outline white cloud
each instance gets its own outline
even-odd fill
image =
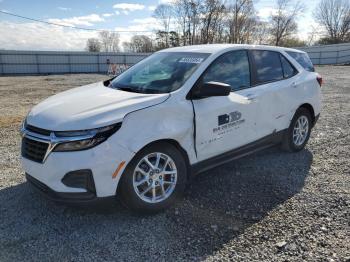
[[[0,46],[5,49],[26,50],[54,50],[81,51],[85,48],[87,39],[93,37],[98,37],[98,32],[72,29],[32,22],[24,23],[20,23],[0,21]],[[140,19],[135,19],[131,21],[129,26],[112,28],[117,31],[133,31],[131,32],[120,32],[121,48],[123,42],[130,41],[130,38],[134,35],[146,35],[154,39],[154,30],[160,29],[161,27],[153,16]],[[15,30],[16,34],[12,34]],[[146,32],[139,32],[141,31],[148,31]]]
[[[47,25],[33,22],[27,23],[18,23],[1,21],[0,24],[0,44],[1,48],[7,49],[24,50],[61,50],[80,51],[84,50],[88,38],[97,37],[97,32],[93,32],[81,30],[68,29],[57,26]],[[16,34],[13,33],[15,30]]]
[[[69,26],[73,26],[77,25],[82,26],[80,25],[87,26],[91,26],[95,23],[104,21],[104,18],[97,14],[89,14],[91,15],[84,16],[67,18],[59,19],[48,19],[48,22],[60,24]]]
[[[58,7],[59,10],[64,11],[70,11],[73,9],[66,7]]]
[[[139,10],[143,10],[145,7],[144,5],[140,4],[124,3],[118,3],[120,4],[115,4],[113,7],[113,8],[123,10],[127,12],[130,12]]]
[[[157,8],[156,7],[155,5],[150,5],[152,6],[148,6],[148,10],[153,11]]]
[[[260,18],[264,20],[268,19],[271,14],[275,14],[277,13],[277,9],[270,7],[263,7],[258,10],[258,14],[257,14]]]
[[[114,15],[113,13],[106,13],[101,16],[105,17],[110,17]]]
[[[152,17],[148,17],[140,19],[135,19],[131,21],[131,25],[124,27],[118,27],[114,28],[114,30],[119,31],[130,31],[128,32],[123,32],[119,33],[120,37],[121,47],[123,42],[129,42],[132,36],[137,35],[145,35],[151,38],[154,38],[154,31],[157,30],[161,29],[161,26],[158,24],[156,19]]]
[[[171,4],[175,1],[173,0],[159,0],[158,3],[161,4]]]
[[[158,24],[158,20],[156,18],[152,17],[145,17],[147,18],[134,19],[130,22],[134,24],[139,24],[141,26],[153,26],[153,27]]]
[[[161,29],[161,27],[158,23],[156,19],[152,17],[148,17],[146,18],[138,19],[134,19],[131,21],[131,25],[123,27],[115,27],[114,30],[119,31],[133,31],[131,32],[123,32],[120,34],[128,34],[130,33],[131,35],[136,34],[132,32],[136,32],[139,34],[143,34],[147,35],[152,34],[156,30]]]
[[[322,29],[319,24],[309,17],[305,17],[307,18],[301,18],[298,22],[298,37],[302,39],[303,40],[309,40],[311,34],[314,29],[316,31],[313,33],[316,33],[322,32]],[[319,37],[319,35],[315,35],[314,38],[315,38],[314,40]],[[309,25],[306,27],[301,25]]]

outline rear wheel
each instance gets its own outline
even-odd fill
[[[149,146],[140,151],[134,158],[127,167],[123,175],[120,186],[121,197],[124,203],[130,208],[136,211],[143,212],[155,212],[160,211],[168,207],[177,199],[181,196],[185,188],[187,175],[187,170],[184,158],[174,145],[164,143]]]
[[[307,143],[310,136],[312,124],[311,119],[311,115],[308,109],[303,108],[299,108],[296,112],[286,133],[282,145],[283,149],[290,152],[295,152],[299,151],[303,149]]]

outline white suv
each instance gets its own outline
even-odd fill
[[[252,152],[279,144],[286,150],[295,152],[303,149],[309,138],[311,129],[319,118],[322,78],[316,73],[306,53],[298,50],[264,46],[242,45],[226,45],[204,45],[172,48],[157,52],[135,65],[114,79],[77,88],[52,96],[33,108],[24,121],[22,129],[22,163],[28,181],[51,198],[58,201],[84,202],[117,195],[132,209],[140,211],[157,211],[167,207],[182,194],[192,175]]]

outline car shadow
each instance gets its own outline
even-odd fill
[[[0,190],[0,257],[0,261],[31,258],[28,260],[40,260],[44,257],[48,260],[74,260],[78,257],[82,260],[127,260],[131,261],[148,260],[159,260],[202,259],[220,249],[227,243],[236,238],[250,226],[262,220],[267,214],[302,190],[312,162],[312,153],[306,149],[296,154],[284,153],[275,147],[261,152],[226,164],[210,170],[196,176],[186,191],[185,198],[167,211],[151,216],[142,216],[134,215],[117,202],[102,206],[76,207],[55,204],[43,198],[26,183],[20,184]]]

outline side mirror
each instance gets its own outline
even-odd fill
[[[112,81],[113,80],[117,77],[115,76],[107,80],[103,81],[103,85],[107,87],[109,86],[109,85]]]
[[[227,84],[219,82],[215,82],[211,81],[212,82],[208,82],[198,85],[192,93],[191,95],[191,99],[195,100],[216,96],[227,96],[230,94],[231,90],[231,86]]]

